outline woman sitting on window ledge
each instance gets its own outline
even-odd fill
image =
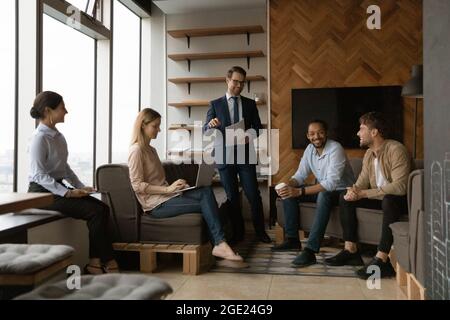
[[[36,98],[30,113],[34,119],[39,119],[39,124],[34,133],[30,147],[30,162],[29,187],[28,192],[44,193],[49,192],[54,194],[54,203],[42,209],[59,211],[66,216],[87,221],[89,232],[89,249],[90,263],[84,267],[85,273],[96,274],[118,272],[118,266],[113,257],[112,241],[107,227],[109,219],[109,207],[89,194],[96,191],[90,187],[85,187],[67,163],[68,155],[67,143],[64,137],[56,128],[56,124],[63,123],[67,112],[62,96],[53,92],[47,91],[39,94]],[[71,184],[66,185],[63,180]]]
[[[214,246],[212,254],[217,257],[236,262],[232,267],[245,267],[242,257],[234,252],[225,240],[219,217],[219,211],[215,197],[211,187],[204,187],[182,192],[178,192],[188,186],[185,180],[180,179],[169,185],[166,179],[165,172],[155,148],[150,145],[152,139],[156,139],[160,131],[161,115],[153,109],[145,108],[139,114],[135,122],[128,162],[131,184],[145,213],[157,218],[166,218],[194,212],[201,212],[210,232],[212,242]]]

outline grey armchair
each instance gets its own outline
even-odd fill
[[[127,165],[123,164],[108,164],[98,168],[96,173],[97,187],[101,191],[105,192],[102,197],[104,201],[110,205],[111,209],[111,226],[114,236],[113,242],[119,242],[132,243],[141,242],[181,244],[202,244],[208,241],[208,237],[205,223],[200,213],[194,212],[170,218],[160,219],[153,218],[149,215],[144,215],[141,206],[137,200],[129,178],[129,170]],[[190,185],[194,185],[198,169],[198,165],[194,164],[175,164],[171,162],[164,162],[163,165],[166,173],[166,177],[169,183],[181,178],[185,179]]]
[[[393,233],[395,254],[398,262],[402,269],[408,273],[412,273],[421,284],[425,284],[424,271],[424,261],[425,255],[423,251],[425,241],[424,228],[424,169],[414,171],[409,175],[408,188],[408,210],[409,222],[397,222],[390,225]]]

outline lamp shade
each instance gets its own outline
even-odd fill
[[[417,98],[423,98],[423,65],[414,65],[412,68],[412,76],[410,80],[403,86],[401,95],[406,97]]]

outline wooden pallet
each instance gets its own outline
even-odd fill
[[[412,273],[407,273],[407,294],[408,300],[425,300],[425,289],[421,284],[415,277]]]
[[[407,297],[408,300],[425,300],[425,289],[415,277],[412,273],[408,273],[402,268],[398,262],[396,264],[396,281],[398,286],[400,287]]]
[[[139,252],[140,256],[140,272],[151,273],[155,271],[157,267],[157,253],[174,253],[183,254],[183,274],[197,275],[205,271],[209,270],[214,260],[211,253],[212,249],[209,243],[201,245],[181,245],[137,243],[114,243],[113,246],[114,250],[121,251],[130,251]]]

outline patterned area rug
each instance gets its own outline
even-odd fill
[[[359,267],[349,266],[336,267],[328,266],[323,263],[324,259],[332,256],[339,252],[340,248],[330,247],[322,247],[320,253],[315,256],[318,263],[304,268],[297,268],[292,266],[291,263],[299,253],[295,251],[289,252],[272,252],[271,248],[274,244],[268,244],[257,242],[251,234],[247,234],[245,240],[233,248],[239,253],[250,266],[244,269],[235,269],[218,266],[217,265],[210,269],[211,272],[242,273],[267,274],[288,275],[311,276],[351,277],[356,277],[355,272]],[[274,232],[268,232],[269,236],[274,240]],[[301,245],[305,248],[306,240],[303,240]]]

